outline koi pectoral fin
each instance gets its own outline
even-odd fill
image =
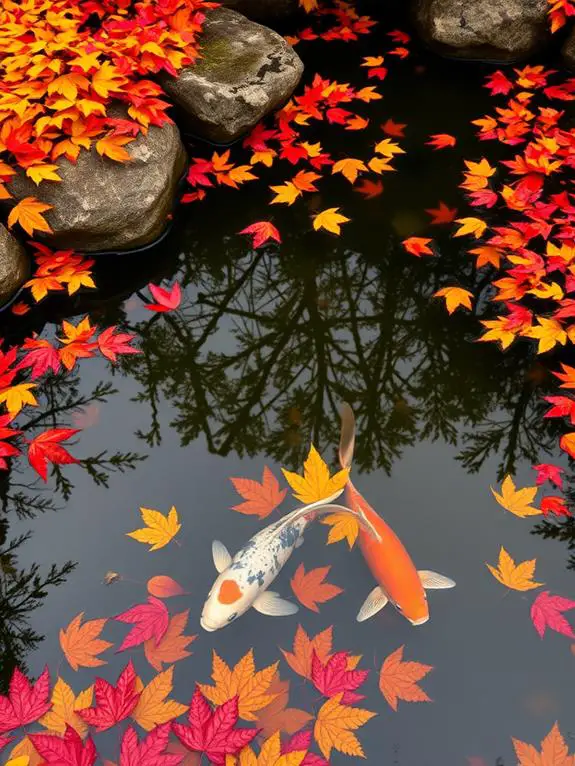
[[[385,607],[389,600],[389,599],[380,586],[376,586],[369,594],[364,602],[357,615],[356,619],[359,623],[365,621],[376,614]]]
[[[214,565],[218,573],[224,572],[230,565],[232,561],[232,557],[223,543],[215,539],[212,544],[212,554]]]
[[[425,589],[447,589],[455,587],[456,583],[451,579],[438,573],[428,570],[419,570],[418,572],[422,584]]]
[[[286,616],[294,614],[298,611],[298,606],[281,598],[275,591],[265,591],[258,596],[252,605],[255,610],[264,615],[271,616]]]

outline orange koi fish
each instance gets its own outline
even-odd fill
[[[456,585],[453,580],[429,570],[417,570],[408,552],[398,537],[387,523],[383,520],[349,481],[346,488],[348,505],[360,514],[378,534],[377,537],[363,530],[369,525],[361,525],[359,535],[359,545],[365,561],[378,584],[367,597],[356,618],[358,622],[365,621],[380,611],[390,601],[396,609],[414,625],[421,625],[429,620],[429,609],[425,589],[451,589]],[[351,407],[344,403],[341,413],[342,424],[339,449],[339,458],[342,468],[351,468],[355,439],[355,420]]]

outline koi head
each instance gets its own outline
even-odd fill
[[[429,620],[429,609],[425,591],[422,587],[418,592],[414,593],[408,598],[402,598],[401,602],[392,600],[393,604],[399,613],[403,615],[412,625],[417,626],[424,624]]]
[[[253,601],[253,594],[245,590],[238,582],[229,569],[219,575],[209,593],[203,608],[200,623],[203,629],[210,632],[223,628],[249,609]]]

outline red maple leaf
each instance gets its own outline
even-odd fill
[[[104,679],[96,678],[94,686],[94,692],[96,703],[95,707],[87,708],[77,711],[87,724],[95,727],[100,732],[111,728],[129,716],[135,708],[140,698],[140,693],[136,689],[137,677],[131,660],[118,677],[118,683],[114,686]]]
[[[546,401],[553,405],[544,416],[545,418],[560,417],[570,417],[571,424],[575,425],[575,399],[564,396],[548,396],[543,397]]]
[[[178,308],[181,302],[181,288],[179,283],[175,282],[170,290],[151,284],[147,285],[156,303],[154,304],[146,304],[145,308],[152,311],[161,312],[166,312]]]
[[[99,756],[91,736],[84,742],[80,736],[71,726],[67,725],[64,737],[54,734],[34,734],[28,735],[34,747],[45,763],[57,766],[93,766]]]
[[[488,77],[484,86],[490,90],[492,95],[496,95],[501,94],[506,95],[513,89],[513,84],[502,71],[498,70]]]
[[[372,199],[382,194],[384,189],[382,181],[378,178],[375,182],[368,179],[363,179],[360,183],[354,186],[354,190],[362,194],[365,199]]]
[[[409,237],[401,242],[406,251],[411,254],[419,257],[423,255],[433,255],[433,250],[429,247],[429,243],[433,241],[429,238],[417,237]]]
[[[1,750],[5,747],[12,741],[13,741],[14,737],[10,737],[10,736],[6,737],[0,736],[0,750]]]
[[[365,697],[355,692],[365,681],[370,671],[365,670],[348,670],[349,653],[345,651],[335,653],[324,664],[314,650],[312,657],[311,679],[313,684],[324,696],[329,697],[344,692],[341,702],[346,705],[354,704]]]
[[[47,666],[33,685],[17,667],[14,671],[10,682],[8,696],[0,695],[0,733],[4,733],[37,721],[51,708],[50,695],[50,679]]]
[[[31,379],[33,380],[39,377],[49,370],[58,373],[60,366],[60,358],[58,352],[48,340],[36,338],[27,338],[22,346],[22,350],[29,350],[18,365],[18,369],[25,368],[31,368]]]
[[[169,623],[169,613],[163,601],[150,595],[146,604],[139,604],[113,618],[117,620],[134,625],[118,649],[118,652],[134,647],[150,639],[154,639],[155,643],[159,644],[167,630]]]
[[[171,729],[170,722],[157,726],[140,742],[136,731],[131,726],[126,730],[122,739],[120,753],[120,766],[178,766],[184,758],[184,754],[171,754],[165,752],[168,742]]]
[[[563,597],[550,595],[550,591],[545,591],[540,593],[533,603],[531,609],[531,617],[534,626],[541,638],[543,638],[547,628],[555,631],[572,639],[575,639],[575,632],[562,613],[575,608],[575,601]]]
[[[434,225],[448,224],[454,221],[457,215],[457,208],[451,208],[442,201],[440,201],[437,209],[426,209],[425,212],[429,214],[432,219],[430,223]]]
[[[128,344],[135,338],[135,335],[126,333],[115,333],[116,326],[111,326],[101,332],[97,340],[99,349],[103,356],[116,363],[118,354],[134,354],[141,353],[139,349],[134,348]]]
[[[532,467],[537,473],[536,483],[539,485],[544,483],[545,481],[549,481],[559,488],[562,488],[563,483],[561,475],[564,471],[562,467],[551,464],[539,464]]]
[[[404,137],[404,131],[408,124],[395,123],[393,119],[389,118],[386,122],[381,125],[382,130],[388,135],[393,137],[397,137],[399,138]]]
[[[271,239],[281,243],[281,237],[277,228],[270,221],[258,221],[245,228],[238,233],[243,234],[249,234],[253,235],[252,245],[254,249],[258,247]]]
[[[304,759],[301,763],[301,766],[329,766],[329,762],[318,755],[309,751],[312,738],[312,733],[310,729],[300,731],[293,735],[282,747],[282,756],[293,752],[300,751],[308,751]]]
[[[7,427],[14,417],[12,414],[8,413],[0,416],[0,469],[7,469],[8,465],[4,458],[13,457],[20,454],[20,450],[14,445],[9,443],[5,440],[13,437],[23,432]]]
[[[240,729],[235,728],[238,720],[238,699],[237,695],[213,710],[197,687],[190,704],[188,715],[189,726],[177,723],[173,723],[173,731],[187,749],[198,752],[203,752],[215,766],[224,766],[226,759],[226,755],[235,755],[258,735],[259,730],[254,728],[250,729],[246,728]]]
[[[50,429],[40,434],[29,442],[28,455],[28,459],[30,464],[43,480],[47,482],[47,465],[48,461],[54,464],[71,464],[81,462],[72,456],[60,443],[70,438],[78,432],[78,429],[57,429]]]
[[[436,134],[431,136],[429,141],[426,142],[426,144],[431,146],[436,150],[450,147],[454,147],[456,144],[456,138],[449,134]]]
[[[572,515],[569,510],[563,497],[550,495],[542,498],[540,505],[540,509],[546,517],[550,513],[556,516],[562,516],[569,517]]]

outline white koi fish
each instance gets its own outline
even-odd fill
[[[212,547],[213,560],[219,574],[212,587],[203,608],[200,622],[203,629],[212,632],[228,625],[252,607],[262,614],[273,616],[285,616],[295,614],[298,610],[298,606],[281,598],[276,592],[267,590],[290,557],[294,549],[303,544],[303,534],[309,523],[319,515],[335,512],[342,512],[360,516],[356,511],[331,502],[342,494],[343,489],[332,496],[297,509],[269,525],[255,535],[232,557],[223,543],[214,540]],[[376,532],[366,520],[359,518],[361,525],[377,537]]]

